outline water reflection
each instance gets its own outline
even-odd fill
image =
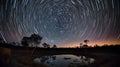
[[[44,57],[36,58],[33,60],[35,63],[44,63],[48,64],[53,65],[55,60],[56,60],[56,56],[42,56]]]
[[[60,66],[65,67],[72,67],[85,66],[89,66],[87,65],[91,64],[95,62],[95,59],[84,56],[68,55],[54,55],[50,56],[46,56],[35,58],[33,59],[34,63],[41,64],[39,63],[43,63],[49,66],[50,67],[62,67]]]

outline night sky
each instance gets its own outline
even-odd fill
[[[87,43],[92,45],[97,44],[114,44],[119,43],[120,45],[120,0],[0,0],[0,35],[8,42],[20,42],[24,35],[25,36],[29,36],[34,33],[41,35],[43,38],[42,42],[44,42],[54,45],[52,44],[56,44],[58,46],[74,46],[79,45],[79,43],[84,41],[86,39],[90,40],[90,43]]]

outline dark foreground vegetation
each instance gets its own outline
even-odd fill
[[[0,44],[0,65],[1,65],[0,67],[12,67],[10,66],[11,62],[10,59],[12,56],[16,56],[16,55],[21,57],[21,62],[22,62],[28,65],[28,67],[35,67],[36,64],[34,64],[31,60],[36,57],[44,56],[48,55],[52,55],[67,54],[72,54],[77,56],[82,55],[83,55],[95,58],[96,60],[96,62],[95,63],[88,66],[86,67],[120,67],[119,60],[120,62],[120,56],[119,58],[120,54],[119,53],[120,49],[120,45],[115,45],[107,46],[97,47],[99,46],[95,47],[91,47],[77,48],[49,48],[33,47],[28,47],[16,46],[9,44],[7,44],[3,43],[5,44]],[[40,64],[37,66],[36,67],[48,67],[46,66],[45,66],[41,64]],[[25,58],[26,57],[28,58]],[[28,60],[25,60],[26,59]]]
[[[34,47],[28,47],[16,46],[9,44],[1,44],[0,47],[5,48],[7,48],[11,50],[11,52],[24,52],[28,53],[26,52],[30,53],[31,52],[40,54],[43,53],[48,53],[46,54],[50,53],[54,53],[52,54],[57,53],[69,53],[67,54],[72,53],[80,53],[84,54],[87,53],[85,54],[98,53],[110,53],[119,54],[120,49],[120,45],[115,45],[107,46],[95,47],[91,47],[77,48],[48,48]]]

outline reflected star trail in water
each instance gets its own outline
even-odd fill
[[[117,43],[120,39],[120,1],[118,0],[0,0],[0,32],[3,37],[9,42],[15,41],[16,42],[20,42],[23,36],[30,36],[32,33],[36,33],[42,36],[43,38],[43,42],[47,42],[47,43],[60,45],[77,42],[81,42],[85,39],[88,39],[93,42],[108,41],[117,41]]]

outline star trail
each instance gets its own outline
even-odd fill
[[[111,44],[116,43],[120,43],[120,1],[118,0],[0,0],[0,35],[8,42],[20,42],[23,37],[25,36],[29,36],[34,33],[36,33],[42,36],[43,38],[42,42],[46,42],[50,44],[56,44],[59,46],[72,46],[69,44],[74,44],[79,45],[79,43],[86,39],[90,40],[91,44],[103,43],[107,43]]]

